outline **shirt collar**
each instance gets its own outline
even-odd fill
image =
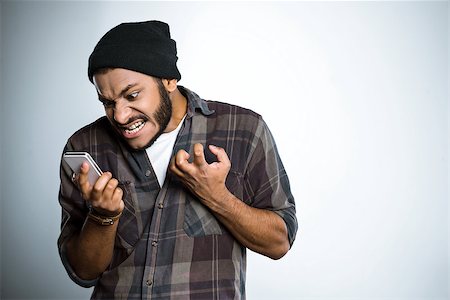
[[[187,98],[188,104],[187,114],[187,118],[191,118],[198,109],[203,115],[207,116],[211,115],[216,111],[209,109],[207,102],[204,99],[200,98],[197,94],[186,88],[182,86],[178,85],[178,88],[183,95]]]

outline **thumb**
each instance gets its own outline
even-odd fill
[[[90,166],[87,162],[83,162],[80,168],[80,173],[78,177],[78,184],[84,199],[88,199],[92,189],[92,187],[88,179],[88,174]]]

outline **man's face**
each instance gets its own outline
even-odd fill
[[[150,146],[163,132],[171,118],[172,110],[171,101],[167,92],[160,80],[150,76],[130,70],[115,68],[100,72],[94,75],[94,83],[98,93],[99,99],[105,107],[106,115],[113,127],[131,148],[136,149],[144,149]]]

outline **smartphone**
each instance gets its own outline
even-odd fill
[[[75,174],[79,174],[82,163],[86,161],[90,166],[88,175],[88,179],[89,183],[93,186],[97,180],[103,173],[97,164],[88,152],[66,152],[62,155],[64,160],[70,167]]]

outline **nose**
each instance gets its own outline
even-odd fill
[[[128,106],[127,101],[124,101],[120,99],[118,99],[115,104],[114,111],[113,110],[114,115],[113,116],[115,121],[120,124],[124,125],[127,124],[127,123],[131,116],[131,108]]]

